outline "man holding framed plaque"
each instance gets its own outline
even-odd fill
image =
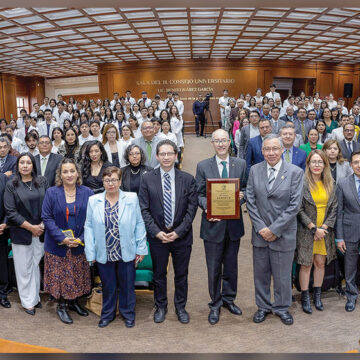
[[[200,236],[204,241],[205,252],[208,272],[208,286],[211,300],[209,304],[210,310],[208,320],[211,325],[215,325],[219,320],[221,306],[225,307],[232,313],[236,315],[242,315],[240,308],[234,304],[237,291],[237,284],[238,264],[237,260],[240,243],[240,239],[244,234],[244,227],[241,213],[240,202],[243,198],[247,180],[245,160],[229,156],[230,139],[228,133],[220,128],[212,133],[212,143],[216,156],[202,161],[197,165],[196,180],[199,204],[203,210],[201,223]]]
[[[296,237],[297,225],[296,218],[301,204],[304,172],[301,168],[282,160],[283,147],[279,138],[276,134],[269,134],[263,139],[262,150],[265,160],[251,167],[246,192],[247,207],[252,223],[252,234],[255,298],[258,309],[253,318],[254,323],[262,323],[271,312],[279,316],[282,322],[287,325],[293,324],[293,317],[288,311],[292,301],[292,294],[291,271],[296,245]],[[270,291],[271,277],[273,275],[274,285],[274,301],[272,304]]]

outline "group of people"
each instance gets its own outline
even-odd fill
[[[309,289],[310,270],[314,266],[313,294],[315,309],[322,310],[321,290],[325,266],[336,258],[336,248],[345,254],[346,311],[354,311],[358,292],[355,280],[360,239],[356,230],[356,220],[360,215],[360,144],[356,141],[359,108],[356,103],[348,115],[344,114],[333,124],[328,125],[327,106],[323,108],[324,131],[332,136],[319,145],[320,120],[309,118],[312,110],[306,110],[298,98],[296,117],[279,120],[280,110],[275,104],[266,114],[266,102],[261,110],[238,106],[234,122],[230,127],[213,131],[211,140],[215,155],[198,163],[195,177],[178,169],[179,141],[161,136],[160,127],[167,135],[173,124],[167,118],[183,110],[176,94],[169,94],[166,109],[160,111],[160,121],[144,116],[140,124],[141,135],[133,140],[132,115],[126,120],[126,104],[137,105],[130,96],[120,100],[115,93],[113,105],[117,116],[125,105],[122,123],[93,118],[90,122],[76,118],[74,110],[67,128],[62,99],[58,103],[57,116],[52,109],[44,108],[45,120],[32,124],[46,133],[30,128],[26,114],[17,123],[19,133],[25,133],[22,154],[11,155],[13,141],[6,125],[0,136],[0,258],[0,305],[8,309],[7,238],[11,238],[18,293],[25,313],[33,315],[42,307],[39,296],[41,275],[39,264],[44,255],[44,290],[59,302],[55,311],[62,322],[72,324],[71,310],[82,316],[89,314],[77,299],[91,292],[90,266],[96,266],[102,285],[103,304],[99,327],[105,327],[115,319],[117,306],[127,328],[135,326],[135,273],[137,264],[150,252],[152,258],[155,308],[154,321],[159,324],[165,320],[168,306],[167,289],[167,266],[171,254],[175,277],[174,305],[178,320],[185,325],[191,320],[186,308],[188,289],[188,270],[193,240],[192,223],[199,206],[202,210],[200,236],[204,241],[210,302],[209,323],[214,325],[219,321],[221,308],[225,306],[233,315],[241,315],[242,311],[235,303],[238,279],[238,254],[244,227],[241,206],[244,202],[252,222],[252,235],[256,312],[253,319],[256,324],[264,321],[269,313],[277,314],[285,325],[290,325],[294,322],[289,310],[292,299],[292,268],[294,257],[300,266],[301,304],[305,313],[312,313]],[[211,178],[239,178],[239,219],[223,220],[207,216],[207,181]],[[240,139],[236,157],[232,155],[232,136],[237,120]],[[153,102],[142,94],[143,116]],[[64,132],[64,143],[55,142],[54,134],[58,129]],[[274,299],[272,303],[270,290],[271,276],[274,282]],[[51,115],[57,117],[61,125],[52,126]],[[76,127],[79,123],[81,133],[78,138]],[[80,135],[85,143],[79,147]],[[295,107],[291,102],[286,111]],[[246,116],[250,124],[245,125]]]

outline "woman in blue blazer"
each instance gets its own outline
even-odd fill
[[[125,326],[129,328],[135,326],[135,269],[137,262],[141,262],[148,251],[146,243],[146,231],[137,196],[135,193],[121,191],[119,188],[121,184],[121,170],[113,166],[105,169],[102,176],[105,192],[93,196],[89,199],[85,227],[85,251],[88,262],[96,262],[102,284],[103,296],[103,305],[99,327],[105,327],[115,319],[117,298],[119,297],[119,311],[125,322]]]
[[[81,178],[79,169],[74,159],[66,158],[61,161],[57,170],[56,180],[56,186],[49,188],[46,193],[42,209],[42,216],[45,227],[44,289],[59,301],[57,308],[57,313],[61,321],[70,325],[73,321],[67,309],[75,311],[82,316],[87,316],[88,312],[78,304],[77,298],[91,292],[91,284],[90,269],[84,253],[84,228],[88,199],[94,192],[81,184]],[[63,230],[72,230],[73,234],[64,234]]]

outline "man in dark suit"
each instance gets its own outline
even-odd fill
[[[305,171],[307,155],[305,151],[294,146],[295,139],[296,137],[294,125],[289,122],[280,130],[280,135],[284,150],[282,155],[282,159],[289,163],[290,163],[299,167]]]
[[[279,108],[275,107],[274,106],[271,110],[271,121],[270,121],[272,128],[272,133],[279,134],[281,129],[285,124],[285,121],[279,119],[280,112]]]
[[[315,111],[315,115],[316,113],[315,119],[318,120],[322,118],[323,110],[319,107],[321,106],[321,102],[316,100],[315,100],[313,104],[314,105],[314,109],[313,110]]]
[[[293,317],[288,311],[292,301],[291,271],[296,243],[297,224],[296,219],[301,203],[304,173],[301,169],[282,160],[283,148],[279,138],[274,134],[269,134],[264,138],[263,145],[264,162],[255,165],[251,168],[246,193],[247,207],[252,223],[252,236],[255,294],[256,302],[258,309],[253,318],[254,323],[263,322],[271,311],[280,317],[281,321],[287,325],[293,324]],[[271,302],[270,284],[272,275],[274,284],[274,303]]]
[[[206,103],[207,102],[203,101],[203,97],[202,94],[198,94],[198,98],[193,104],[193,113],[195,117],[195,127],[196,135],[197,137],[202,136],[203,136],[204,127],[205,123],[205,114],[204,110],[205,110]],[[200,127],[200,131],[199,133],[199,129]]]
[[[6,308],[10,308],[11,305],[7,297],[8,283],[9,278],[8,277],[8,238],[9,238],[7,230],[7,218],[5,213],[4,202],[4,195],[6,183],[8,179],[6,175],[0,172],[0,305]],[[0,146],[2,144],[0,141]]]
[[[348,313],[354,311],[358,295],[358,288],[355,279],[356,279],[357,267],[359,256],[360,234],[359,230],[360,214],[360,151],[353,151],[350,161],[352,169],[355,173],[339,180],[337,186],[336,193],[338,204],[337,211],[336,234],[336,241],[338,249],[344,254],[345,260],[345,273],[346,287],[345,292],[347,299],[345,309]]]
[[[264,137],[272,132],[271,120],[261,119],[259,122],[259,129],[260,135],[253,138],[249,141],[246,154],[247,170],[249,174],[251,166],[260,162],[264,160],[262,152],[262,142]]]
[[[2,173],[9,177],[15,173],[15,171],[17,159],[15,156],[9,154],[11,147],[10,143],[8,139],[4,137],[0,137],[0,173]]]
[[[232,220],[220,220],[215,218],[207,219],[207,179],[214,178],[240,178],[240,200],[244,199],[243,198],[247,180],[246,171],[246,162],[242,159],[230,157],[228,152],[230,144],[229,134],[220,128],[212,133],[212,142],[215,152],[215,156],[202,161],[197,165],[196,178],[199,205],[203,210],[201,223],[200,236],[204,241],[205,252],[208,274],[208,282],[209,292],[211,300],[209,304],[210,310],[208,320],[211,325],[215,325],[219,320],[221,306],[225,307],[233,314],[238,315],[242,314],[241,309],[234,302],[237,292],[238,253],[240,244],[240,239],[244,234],[244,227],[240,207],[240,219]]]
[[[296,116],[294,114],[294,110],[293,106],[289,105],[286,109],[286,115],[285,115],[281,117],[280,116],[280,120],[282,120],[286,122],[290,121],[294,123]]]
[[[343,157],[347,159],[350,163],[351,159],[351,153],[360,150],[360,143],[356,141],[353,140],[355,132],[355,129],[354,124],[345,124],[343,128],[344,139],[340,143],[341,150]]]
[[[247,147],[249,140],[254,137],[259,135],[259,131],[258,126],[260,118],[259,112],[255,111],[251,111],[249,115],[249,118],[250,124],[245,126],[241,129],[241,134],[238,157],[245,159],[246,155]]]
[[[308,134],[310,130],[314,127],[314,122],[308,119],[307,118],[307,113],[305,109],[303,108],[299,108],[297,114],[297,118],[294,122],[295,128],[296,133],[301,135],[304,143],[305,145],[308,141]]]
[[[36,168],[38,176],[39,175],[45,176],[47,178],[49,186],[50,187],[55,185],[55,181],[56,171],[60,163],[63,158],[63,156],[57,154],[51,153],[52,145],[50,137],[46,135],[41,135],[39,141],[38,146],[39,154],[35,156]]]
[[[192,224],[198,206],[195,180],[193,176],[185,172],[175,169],[174,165],[177,158],[177,146],[169,140],[161,140],[156,147],[156,156],[161,168],[155,169],[143,175],[139,192],[140,206],[148,234],[154,274],[153,279],[155,285],[154,294],[156,310],[154,314],[154,323],[160,323],[164,321],[168,303],[167,296],[167,270],[169,255],[171,253],[175,276],[175,294],[174,298],[176,313],[180,322],[185,324],[189,322],[189,316],[185,308],[187,300],[188,284],[188,268],[193,241]]]

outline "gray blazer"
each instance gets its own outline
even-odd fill
[[[336,238],[344,240],[348,242],[354,243],[360,240],[359,223],[360,225],[360,202],[357,191],[355,182],[354,175],[351,175],[338,181],[337,186],[336,194],[338,202],[336,232]]]
[[[274,123],[273,119],[270,120],[272,128],[272,133],[277,134],[279,134],[282,127],[284,127],[286,123],[285,122],[285,121],[278,119],[278,127],[276,132],[274,128]]]
[[[200,237],[205,240],[219,243],[223,241],[227,229],[230,239],[235,241],[240,239],[244,234],[244,227],[240,206],[240,219],[232,220],[222,220],[218,222],[211,222],[206,219],[207,200],[206,195],[206,180],[210,178],[220,178],[220,176],[215,156],[213,157],[202,161],[197,165],[196,176],[196,182],[199,206],[203,209],[200,232]],[[229,157],[229,178],[239,178],[241,191],[245,191],[247,182],[246,164],[245,160],[233,157]]]
[[[241,129],[241,135],[240,139],[239,152],[238,157],[245,159],[247,148],[248,142],[250,138],[250,125],[247,125],[242,128]]]
[[[340,179],[344,178],[354,173],[348,161],[344,161],[341,165],[338,161],[336,164],[336,184],[338,183]]]
[[[252,244],[256,247],[268,247],[273,250],[282,252],[295,250],[296,246],[296,239],[297,223],[296,219],[301,203],[303,184],[303,170],[297,166],[282,161],[281,167],[271,190],[269,190],[268,184],[267,163],[268,162],[264,161],[251,167],[247,186],[246,195],[247,207],[252,223]],[[277,236],[276,240],[269,242],[265,241],[258,232],[265,227],[269,228],[273,234]]]
[[[149,161],[147,154],[147,145],[143,136],[140,137],[135,139],[133,143],[134,144],[139,146],[144,151],[146,158],[145,166],[146,165],[150,167],[155,168],[159,166],[159,163],[156,158],[156,146],[159,141],[158,137],[156,135],[153,139],[152,148],[151,158]]]

